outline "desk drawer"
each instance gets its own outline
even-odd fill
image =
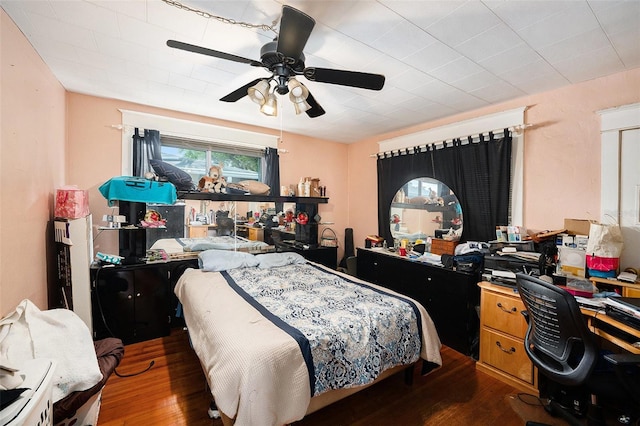
[[[532,385],[534,382],[533,365],[524,351],[523,341],[494,331],[482,326],[480,341],[480,358],[482,362]]]
[[[513,336],[523,338],[525,334],[527,326],[525,319],[521,312],[525,310],[523,302],[515,296],[512,297],[487,291],[482,291],[481,309],[483,326],[489,327]]]

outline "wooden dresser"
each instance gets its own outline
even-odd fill
[[[480,342],[479,359],[476,365],[477,369],[528,393],[538,394],[537,372],[524,350],[524,345],[523,341],[527,326],[525,319],[521,313],[525,308],[517,292],[510,288],[485,282],[479,284],[481,291],[480,314]]]

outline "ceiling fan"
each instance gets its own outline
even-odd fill
[[[381,90],[385,81],[384,75],[334,69],[305,66],[303,50],[315,24],[315,20],[306,14],[290,6],[283,5],[278,37],[261,47],[259,61],[174,40],[168,40],[166,44],[170,47],[264,68],[271,72],[271,76],[254,80],[219,99],[225,102],[235,102],[248,95],[252,100],[261,106],[261,111],[267,115],[277,115],[277,102],[274,92],[283,95],[288,93],[298,115],[304,111],[311,119],[325,114],[324,110],[313,97],[306,87],[294,77],[302,75],[310,81],[341,85],[373,90]]]

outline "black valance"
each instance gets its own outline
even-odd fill
[[[453,191],[461,204],[463,215],[463,241],[487,241],[495,239],[495,225],[508,225],[509,215],[511,176],[511,152],[512,136],[506,128],[504,134],[497,138],[491,133],[463,141],[458,139],[443,143],[437,146],[434,144],[379,154],[377,159],[378,181],[378,233],[389,242],[393,240],[390,229],[390,205],[397,191],[410,180],[421,177],[429,177],[441,181]]]

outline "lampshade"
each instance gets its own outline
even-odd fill
[[[291,92],[289,96],[289,97],[291,101],[294,105],[295,111],[297,115],[301,114],[301,113],[305,112],[311,108],[310,104],[302,97],[295,97]]]
[[[275,94],[271,93],[270,92],[266,98],[266,101],[261,105],[260,111],[264,114],[270,116],[277,116],[277,100]]]
[[[266,102],[269,94],[270,86],[268,80],[261,80],[253,86],[248,88],[247,93],[250,99],[257,104],[262,105]]]
[[[309,93],[307,88],[294,78],[290,78],[288,82],[289,94],[290,92],[290,98],[293,102],[292,96],[296,98],[301,98],[305,101],[309,94]]]

